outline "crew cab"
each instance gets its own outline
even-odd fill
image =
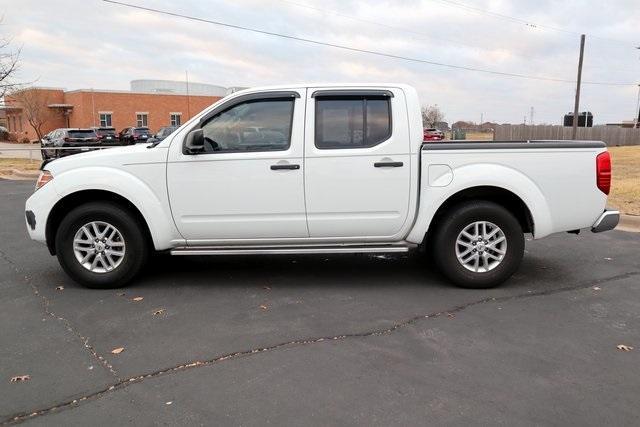
[[[374,253],[395,253],[426,249],[425,262],[432,262],[456,285],[473,288],[498,286],[516,271],[524,254],[526,232],[539,239],[554,233],[587,229],[596,232],[614,229],[619,219],[618,211],[605,209],[611,180],[611,162],[604,143],[589,141],[457,142],[424,145],[419,98],[413,87],[400,84],[302,85],[256,88],[233,93],[204,110],[162,141],[81,154],[44,164],[33,195],[26,202],[26,225],[31,238],[44,243],[71,277],[87,287],[102,288],[122,286],[131,281],[153,251],[185,256],[194,255]]]

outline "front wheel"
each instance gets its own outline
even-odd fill
[[[72,279],[86,287],[104,289],[121,287],[129,282],[140,270],[146,261],[149,249],[143,231],[143,227],[129,211],[113,203],[105,202],[92,202],[77,207],[64,217],[56,233],[56,250],[60,265]]]
[[[524,237],[521,225],[513,215],[503,207],[495,203],[484,201],[473,201],[460,204],[452,208],[438,224],[434,234],[433,251],[436,263],[442,273],[456,285],[466,288],[489,288],[497,286],[509,278],[518,268],[524,253]]]

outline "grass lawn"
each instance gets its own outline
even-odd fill
[[[626,147],[610,147],[609,150],[611,154],[613,171],[612,186],[609,198],[608,204],[626,214],[640,215],[640,146],[628,146]]]
[[[40,160],[19,159],[15,158],[0,158],[0,175],[7,174],[11,174],[11,171],[14,169],[25,171],[37,171],[42,161]]]

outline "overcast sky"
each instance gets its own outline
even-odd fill
[[[466,71],[348,51],[151,13],[93,0],[0,0],[0,12],[5,16],[0,31],[22,49],[19,79],[41,85],[67,88],[128,89],[132,79],[183,79],[188,69],[190,80],[226,86],[246,86],[325,81],[348,82],[405,82],[417,87],[423,104],[438,104],[449,122],[460,120],[479,121],[482,113],[485,121],[521,123],[533,105],[535,122],[559,123],[563,113],[573,110],[575,84],[532,80]],[[122,0],[134,4],[294,36],[417,59],[503,72],[575,80],[581,31],[587,33],[583,81],[629,83],[625,86],[583,85],[581,109],[593,111],[597,123],[631,120],[636,109],[640,74],[640,8],[639,0],[594,1],[564,0],[439,0],[369,1],[329,0],[182,0]],[[464,8],[461,4],[555,28],[542,28]]]

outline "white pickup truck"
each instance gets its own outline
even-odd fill
[[[33,195],[26,201],[26,223],[31,238],[45,243],[67,273],[80,284],[96,288],[119,287],[132,280],[152,251],[165,251],[175,255],[300,254],[404,252],[427,247],[425,262],[433,261],[452,282],[463,287],[481,288],[498,285],[514,273],[523,257],[525,232],[538,239],[553,233],[589,229],[595,232],[613,229],[619,220],[619,212],[605,209],[611,180],[611,162],[604,143],[589,141],[457,142],[424,143],[419,99],[414,88],[403,84],[322,85],[253,88],[225,97],[180,127],[162,142],[109,149],[66,157],[44,164]]]

